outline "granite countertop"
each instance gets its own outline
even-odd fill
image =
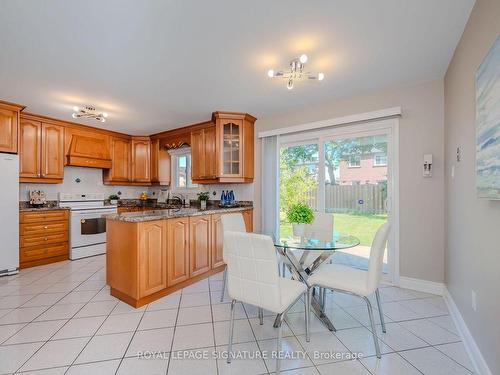
[[[142,222],[166,219],[182,217],[215,214],[235,212],[245,211],[243,210],[253,209],[253,206],[247,205],[229,208],[227,207],[210,206],[205,210],[195,207],[172,209],[162,209],[146,211],[122,213],[118,214],[106,215],[107,220],[116,220],[128,222]]]
[[[57,201],[48,201],[44,205],[40,206],[36,206],[30,205],[30,203],[26,201],[20,201],[19,204],[19,211],[22,212],[42,211],[59,210],[67,210],[70,208],[64,207],[60,207]]]

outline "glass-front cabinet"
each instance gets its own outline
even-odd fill
[[[220,182],[252,182],[254,173],[253,167],[254,159],[254,133],[253,126],[256,119],[253,116],[243,113],[214,112],[214,119],[216,126],[216,146],[218,158],[218,178]]]

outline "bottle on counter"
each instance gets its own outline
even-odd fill
[[[222,206],[226,204],[226,201],[227,199],[225,190],[223,190],[221,194],[220,201],[220,205],[222,205]]]
[[[234,205],[235,201],[235,198],[233,190],[232,189],[229,193],[228,204],[230,205]]]

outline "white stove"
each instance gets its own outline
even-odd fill
[[[106,222],[105,215],[113,214],[117,213],[117,206],[113,205],[104,205],[105,198],[104,194],[100,193],[80,194],[82,193],[59,193],[59,206],[70,208],[70,259],[73,260],[96,255],[103,254],[106,252]]]

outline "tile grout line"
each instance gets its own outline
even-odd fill
[[[213,310],[212,303],[212,296],[210,282],[209,278],[207,278],[208,288],[209,289],[208,293],[209,299],[209,303],[211,316],[211,320],[213,339],[214,347],[216,352],[217,352],[217,348],[215,334],[215,326]],[[216,370],[216,374],[219,375],[218,359],[216,356],[215,360]],[[225,291],[222,292],[225,293]]]
[[[66,323],[62,326],[47,340],[24,362],[23,362],[21,366],[17,368],[16,372],[20,370],[23,366],[27,364],[27,362],[47,344],[53,336],[69,322],[72,318],[71,316],[71,318],[66,320]],[[41,313],[37,316],[29,323],[27,325],[33,322],[33,321],[59,302],[68,295],[73,292],[74,288],[66,294],[57,301],[51,306],[46,309]],[[79,284],[75,288],[79,286],[96,274],[96,273],[100,271],[100,268],[93,273],[86,279],[84,280]],[[98,290],[94,297],[100,292]],[[24,326],[23,329],[25,328]]]
[[[180,298],[179,299],[176,316],[175,323],[173,327],[173,332],[170,347],[170,349],[166,369],[165,375],[168,375],[168,373],[170,366],[173,349],[173,344],[175,340],[175,339],[177,324],[180,312],[180,308],[182,301],[183,296],[183,292],[181,288]]]

